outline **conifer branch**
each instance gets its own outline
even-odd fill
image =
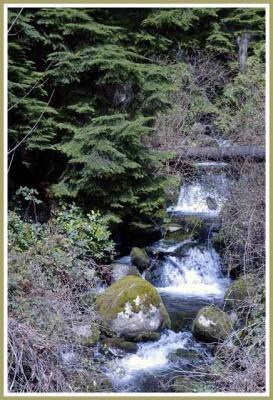
[[[28,92],[21,98],[8,109],[8,112],[15,108],[19,103],[23,100],[36,88],[38,88],[44,85],[48,80],[48,79],[49,78],[45,79],[42,83],[38,85],[40,79],[38,79],[34,85],[35,86],[32,86]]]
[[[52,92],[50,97],[45,108],[39,117],[34,125],[24,137],[19,143],[10,150],[8,151],[8,155],[15,151],[30,135],[34,132],[39,122],[43,116],[46,111],[46,108],[50,103],[55,91],[55,88]]]

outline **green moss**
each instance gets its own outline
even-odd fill
[[[132,264],[138,267],[140,271],[143,271],[149,267],[149,263],[150,263],[149,257],[145,249],[142,249],[137,247],[133,247],[133,248],[130,255],[131,255],[131,258]]]
[[[191,237],[191,234],[182,230],[178,230],[174,232],[167,232],[166,236],[164,237],[168,240],[183,241]]]
[[[157,307],[161,306],[161,299],[157,291],[150,283],[143,279],[135,276],[130,275],[119,280],[112,285],[96,299],[96,305],[101,316],[109,320],[113,319],[120,312],[124,310],[124,305],[128,302],[130,303],[134,312],[140,311],[141,305],[137,305],[135,304],[134,300],[139,296],[141,304],[148,306],[153,305]]]
[[[127,352],[131,352],[133,353],[137,351],[137,344],[120,338],[105,338],[101,343],[103,347],[107,349],[111,347],[123,350]]]
[[[226,313],[217,307],[212,305],[202,308],[198,313],[194,321],[192,329],[194,335],[199,339],[206,342],[221,341],[225,340],[232,328],[234,322],[232,318]]]
[[[244,301],[248,298],[253,296],[254,295],[256,291],[256,287],[255,276],[252,274],[248,274],[246,275],[241,277],[235,280],[228,289],[225,295],[225,300],[227,308],[228,307],[234,307]]]

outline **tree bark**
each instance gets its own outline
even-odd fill
[[[258,161],[263,161],[265,158],[265,148],[261,146],[255,145],[233,145],[229,146],[220,148],[212,147],[205,147],[182,149],[178,148],[176,151],[176,157],[186,158],[201,159],[205,159],[217,161],[218,160],[249,158],[254,159]]]
[[[249,33],[242,33],[242,35],[237,37],[238,53],[238,58],[240,67],[240,71],[245,74],[246,66],[248,51],[248,45],[250,36]]]

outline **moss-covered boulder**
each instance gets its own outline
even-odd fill
[[[115,333],[118,336],[134,339],[140,338],[139,341],[152,332],[157,332],[166,327],[170,327],[170,319],[167,311],[156,289],[150,283],[143,279],[135,276],[130,275],[119,280],[112,285],[96,299],[96,306],[100,315],[102,324],[105,330]]]
[[[114,283],[115,282],[124,277],[127,276],[131,275],[141,277],[141,276],[138,270],[135,266],[131,265],[123,264],[115,263],[117,264],[111,264],[109,267],[111,271],[112,275],[112,279]]]
[[[202,308],[198,313],[193,323],[192,330],[193,333],[196,338],[205,342],[213,342],[224,341],[230,332],[232,328],[235,320],[222,310],[215,306],[211,305]]]
[[[145,249],[142,249],[138,247],[133,247],[130,254],[132,264],[136,266],[142,272],[148,268],[150,263],[150,260],[148,255]]]
[[[181,242],[187,239],[191,239],[192,237],[190,233],[188,232],[186,232],[181,229],[181,230],[174,231],[172,232],[168,232],[165,237],[167,241],[168,240],[181,241]]]
[[[234,308],[255,295],[257,287],[255,277],[253,274],[247,274],[235,280],[230,286],[227,290],[225,294],[225,304],[227,308]]]

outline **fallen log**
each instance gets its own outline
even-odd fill
[[[257,161],[263,161],[265,158],[265,147],[256,145],[230,145],[232,146],[216,147],[212,147],[180,148],[176,148],[176,157],[183,159],[184,158],[212,160],[214,161],[235,159],[248,158],[253,159]]]

